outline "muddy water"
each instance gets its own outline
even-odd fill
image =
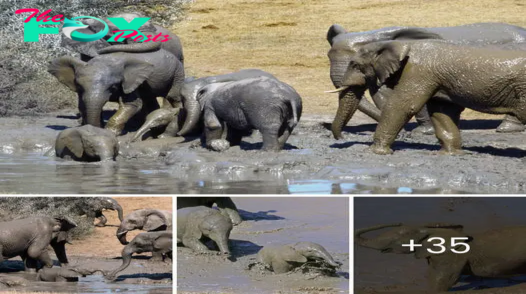
[[[354,225],[356,229],[382,224],[395,223],[401,223],[414,225],[437,222],[462,224],[466,232],[475,233],[501,227],[517,225],[526,225],[526,216],[523,211],[526,206],[526,198],[495,197],[427,198],[409,198],[361,197],[354,200]],[[427,264],[425,260],[415,259],[413,255],[383,254],[375,250],[354,246],[354,256],[355,290],[367,288],[380,291],[409,290],[427,289]],[[488,287],[503,287],[511,285],[508,280],[486,280],[466,279],[456,285],[455,290],[462,290]],[[526,281],[526,277],[518,277],[513,280]],[[374,237],[375,233],[371,232],[367,237]]]
[[[522,134],[497,134],[492,125],[486,127],[482,124],[465,123],[462,135],[466,154],[459,156],[439,155],[437,141],[434,136],[417,135],[403,130],[394,146],[396,152],[388,157],[373,154],[367,150],[371,142],[375,126],[359,115],[353,119],[352,126],[346,128],[346,139],[339,141],[332,139],[329,129],[330,116],[304,116],[288,142],[284,151],[277,153],[260,152],[261,136],[256,131],[253,136],[245,138],[241,147],[234,147],[223,153],[211,152],[199,146],[197,138],[157,140],[128,144],[131,134],[120,137],[121,147],[117,162],[95,163],[78,163],[55,158],[53,152],[54,141],[59,131],[79,124],[74,117],[66,115],[40,118],[0,118],[0,192],[33,193],[168,193],[176,194],[205,193],[252,194],[256,193],[303,194],[380,193],[526,193],[526,185],[523,156],[526,149],[526,136]]]
[[[231,249],[236,258],[235,263],[218,256],[201,256],[193,254],[189,248],[177,247],[177,289],[183,293],[299,293],[348,293],[349,285],[349,256],[348,252],[349,238],[348,232],[349,200],[344,198],[321,197],[317,198],[291,197],[282,198],[268,197],[261,198],[237,197],[234,200],[244,220],[239,226],[234,227],[231,236]],[[343,263],[336,277],[316,277],[295,273],[277,275],[247,269],[254,260],[261,247],[272,244],[288,244],[300,241],[309,241],[318,243],[325,247],[335,259]]]

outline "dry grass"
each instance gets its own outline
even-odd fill
[[[480,22],[503,22],[526,27],[525,6],[524,0],[362,0],[197,0],[192,4],[185,21],[175,25],[173,29],[181,38],[185,52],[185,64],[189,75],[202,76],[224,73],[244,68],[259,68],[270,72],[297,89],[304,99],[304,112],[334,114],[337,107],[337,100],[335,94],[324,94],[324,90],[333,89],[329,76],[329,62],[326,56],[329,46],[325,38],[328,28],[335,23],[341,24],[350,31],[362,31],[391,26],[449,26]]]

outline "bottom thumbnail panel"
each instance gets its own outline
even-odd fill
[[[332,197],[177,197],[177,293],[349,293],[349,198]]]
[[[116,292],[131,293],[173,293],[172,276],[172,197],[26,197],[0,197],[0,264],[0,292],[9,289],[9,293],[112,293]]]
[[[526,294],[526,215],[524,211],[526,207],[526,197],[457,197],[453,198],[433,197],[355,197],[354,204],[354,292],[359,294],[382,293],[416,294],[421,293],[445,293],[449,291],[462,291],[458,293],[491,294]]]

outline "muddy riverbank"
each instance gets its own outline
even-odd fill
[[[121,151],[117,162],[95,163],[79,163],[55,158],[53,152],[54,141],[59,131],[79,124],[74,111],[37,118],[0,118],[0,191],[6,193],[229,193],[291,193],[295,194],[308,193],[490,193],[526,193],[523,158],[526,148],[526,134],[501,134],[494,131],[499,122],[492,120],[477,120],[463,121],[461,125],[465,154],[456,156],[438,154],[439,146],[436,137],[410,133],[414,123],[408,125],[394,145],[395,154],[387,156],[376,155],[366,150],[372,141],[375,125],[362,114],[357,114],[345,131],[345,140],[334,140],[329,129],[332,116],[305,115],[290,138],[284,151],[277,153],[260,153],[261,137],[257,132],[244,140],[241,147],[234,147],[223,153],[211,152],[199,146],[199,140],[175,138],[164,140],[152,140],[131,144],[126,143],[131,134],[121,137]],[[29,178],[32,184],[27,186]]]
[[[230,247],[236,260],[233,262],[219,256],[209,256],[195,255],[189,248],[177,247],[177,293],[286,293],[348,293],[349,285],[349,255],[348,251],[349,239],[348,231],[349,203],[347,198],[338,198],[322,197],[318,198],[288,197],[277,198],[273,197],[256,198],[246,197],[236,197],[234,200],[241,213],[244,221],[233,229],[230,238]],[[257,252],[263,247],[271,244],[276,245],[292,244],[301,241],[308,241],[321,244],[338,261],[343,263],[334,277],[312,275],[294,272],[277,275],[269,272],[261,272],[250,266],[255,260]]]

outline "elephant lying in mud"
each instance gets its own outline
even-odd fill
[[[526,274],[526,238],[526,226],[509,227],[487,231],[477,234],[469,235],[464,232],[462,225],[438,223],[419,226],[411,226],[399,224],[387,224],[356,230],[354,234],[357,245],[378,250],[384,253],[410,254],[414,253],[416,258],[426,259],[429,266],[429,274],[430,289],[436,291],[446,291],[456,284],[461,275],[469,275],[486,278],[502,278]],[[391,227],[394,228],[375,237],[370,239],[361,236],[365,233]],[[409,244],[411,239],[422,247],[414,247],[413,251],[407,246],[401,244]],[[445,249],[444,253],[432,254],[429,250],[437,252]],[[428,241],[436,237],[441,238],[446,242],[438,239]],[[465,253],[456,253],[451,250]]]
[[[137,253],[152,252],[152,255],[166,256],[172,260],[172,231],[160,231],[158,232],[147,232],[139,234],[130,241],[122,250],[122,256],[123,262],[121,266],[110,273],[105,277],[111,280],[115,279],[117,274],[125,269],[130,265],[133,253]]]
[[[134,211],[127,215],[121,222],[116,234],[121,244],[125,245],[129,243],[126,240],[126,236],[129,231],[137,230],[152,231],[172,231],[172,212],[167,210],[147,209],[139,209]]]
[[[179,107],[180,99],[179,94],[184,78],[184,68],[180,61],[172,54],[161,48],[159,42],[154,43],[150,42],[143,46],[137,46],[137,44],[112,46],[100,50],[98,55],[86,62],[72,57],[66,56],[55,59],[48,67],[48,71],[71,90],[77,92],[79,97],[79,107],[83,124],[88,124],[98,127],[102,126],[102,109],[107,101],[119,101],[119,109],[109,120],[106,127],[117,135],[121,134],[126,123],[139,112],[145,116],[152,111],[159,108],[156,97],[164,97],[172,107]]]
[[[341,91],[345,92],[350,88],[375,88],[377,81],[390,88],[374,138],[374,142],[370,149],[377,154],[389,154],[393,152],[390,147],[403,127],[415,113],[427,104],[436,135],[442,146],[442,152],[450,154],[461,153],[461,141],[459,128],[460,114],[466,107],[480,112],[498,114],[513,114],[522,123],[526,123],[526,90],[523,86],[526,82],[526,52],[454,45],[438,40],[422,40],[420,41],[389,41],[369,43],[361,47],[351,60],[347,71],[343,77]],[[448,99],[433,97],[439,91],[447,94]]]
[[[38,271],[36,279],[37,281],[54,282],[78,282],[79,277],[83,277],[94,274],[95,272],[99,271],[103,274],[105,273],[99,269],[86,269],[71,267],[65,268],[44,268]]]
[[[67,265],[68,261],[65,249],[65,244],[68,240],[68,231],[76,227],[76,223],[66,217],[34,217],[9,221],[0,223],[0,262],[18,256],[22,258],[26,271],[35,271],[37,267],[37,261],[40,261],[44,267],[52,267],[53,263],[48,253],[48,246],[51,245],[61,265]]]
[[[213,254],[214,252],[208,249],[204,242],[210,239],[215,242],[218,247],[221,254],[230,256],[231,254],[228,244],[230,233],[233,227],[232,223],[230,219],[221,214],[218,210],[203,206],[189,207],[177,210],[177,243],[181,243],[195,252],[203,254]]]
[[[98,161],[115,160],[119,151],[119,144],[114,132],[89,125],[83,125],[85,126],[71,128],[61,131],[56,138],[55,147],[56,156],[61,158],[72,159],[76,161],[85,161],[89,162]]]
[[[500,23],[477,23],[460,26],[428,28],[398,27],[391,27],[363,32],[349,32],[339,25],[335,24],[330,27],[327,34],[327,39],[331,47],[328,53],[330,61],[330,76],[335,88],[343,87],[343,78],[350,61],[356,53],[359,47],[371,42],[392,40],[433,39],[442,39],[456,43],[476,46],[495,45],[503,45],[513,43],[521,43],[526,41],[526,29],[516,26]],[[386,102],[385,97],[382,92],[386,90],[385,85],[381,87],[377,86],[369,89],[370,93],[378,109],[366,100],[362,99],[364,91],[362,87],[352,87],[339,94],[339,104],[336,116],[332,124],[332,132],[336,139],[342,138],[342,129],[352,117],[357,108],[379,122],[382,108]],[[427,111],[424,107],[415,117],[420,126],[417,130],[429,134],[433,131]],[[503,132],[522,131],[525,127],[511,116],[507,116],[497,130]]]
[[[338,267],[342,264],[334,260],[324,247],[316,243],[310,242],[299,242],[295,244],[276,246],[266,246],[259,251],[257,255],[257,261],[269,267],[274,272],[278,274],[288,272],[310,260],[322,260],[332,267]]]
[[[232,197],[177,197],[177,209],[186,207],[203,206],[212,207],[215,203],[218,209],[224,216],[229,217],[233,225],[239,225],[242,221],[241,217],[239,214],[236,206],[231,198]]]

